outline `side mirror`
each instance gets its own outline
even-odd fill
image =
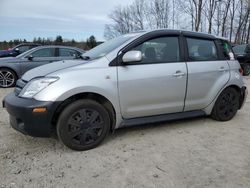
[[[19,48],[15,48],[14,51],[18,53],[20,52]]]
[[[129,51],[127,52],[123,55],[122,60],[124,63],[135,62],[140,62],[142,59],[142,55],[141,51]]]
[[[34,57],[32,55],[28,55],[30,56],[27,56],[27,59],[30,61],[32,61]]]

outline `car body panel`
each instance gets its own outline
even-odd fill
[[[41,77],[49,74],[55,72],[59,72],[57,71],[63,70],[67,68],[75,66],[84,64],[88,62],[89,61],[79,60],[69,60],[67,61],[58,61],[53,63],[40,66],[35,68],[31,70],[26,72],[22,77],[23,80],[28,81],[29,81],[34,78],[34,74],[35,76],[36,77]],[[60,70],[59,68],[60,66]]]
[[[45,89],[36,95],[34,98],[39,101],[64,101],[74,95],[81,93],[96,93],[108,99],[113,105],[115,109],[116,113],[121,114],[120,113],[117,84],[117,71],[116,67],[107,67],[108,61],[106,57],[90,62],[81,63],[81,65],[72,66],[65,69],[62,69],[56,72],[48,74],[47,76],[54,77],[59,77],[60,79],[48,87],[52,89]],[[71,79],[71,82],[66,81]],[[26,78],[28,77],[24,75]]]
[[[188,79],[187,94],[185,102],[185,111],[195,110],[198,109],[202,109],[209,105],[213,100],[216,96],[220,90],[222,88],[226,85],[230,78],[230,73],[229,66],[226,60],[224,61],[203,61],[191,62],[187,62],[188,72]]]
[[[186,89],[187,72],[186,65],[183,61],[179,63],[169,63],[149,64],[125,66],[118,66],[118,83],[120,103],[122,114],[125,119],[130,118],[146,116],[163,114],[167,113],[182,112],[184,107],[184,101]],[[173,76],[179,71],[184,74],[184,76],[178,77]]]

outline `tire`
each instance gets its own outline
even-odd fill
[[[68,147],[73,150],[82,151],[91,149],[97,147],[105,138],[108,134],[110,130],[110,125],[111,123],[109,114],[105,108],[102,105],[95,101],[87,99],[83,99],[74,102],[66,107],[61,114],[58,120],[57,127],[57,134],[61,142]]]
[[[15,72],[7,68],[0,68],[0,88],[5,88],[14,87],[16,85],[17,77]]]
[[[243,75],[246,76],[250,75],[250,64],[248,63],[244,65],[243,66]]]
[[[239,93],[233,88],[229,88],[231,87],[227,88],[219,95],[219,96],[213,108],[212,113],[211,115],[213,119],[220,121],[228,121],[232,119],[236,114],[239,108]]]

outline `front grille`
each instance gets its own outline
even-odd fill
[[[28,82],[21,79],[19,79],[16,84],[16,86],[14,92],[17,96],[19,95],[21,91],[27,83]]]

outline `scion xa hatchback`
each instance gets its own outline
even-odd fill
[[[231,47],[225,39],[206,34],[175,30],[155,30],[155,31],[127,34],[111,40],[85,53],[81,60],[59,62],[39,67],[28,72],[18,81],[15,91],[5,97],[3,104],[10,115],[10,123],[13,128],[25,134],[41,137],[47,137],[56,132],[60,140],[68,147],[75,150],[86,150],[98,146],[110,132],[116,129],[127,126],[201,116],[210,116],[217,121],[227,121],[233,118],[238,110],[243,106],[247,93],[241,74],[240,65],[234,58]]]

